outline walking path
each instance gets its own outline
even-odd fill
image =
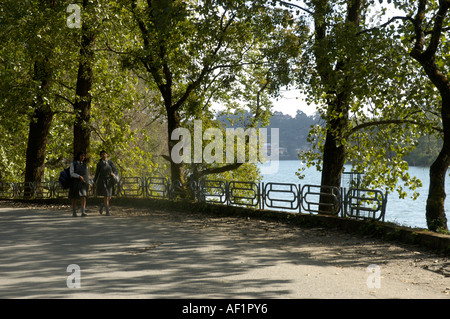
[[[113,217],[100,216],[93,206],[88,209],[89,217],[72,218],[70,207],[44,206],[27,207],[0,201],[0,298],[282,298],[450,298],[450,261],[446,258],[433,255],[416,247],[402,246],[325,229],[306,229],[269,221],[219,217],[177,212],[168,212],[115,207]]]

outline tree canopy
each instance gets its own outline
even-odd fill
[[[136,1],[123,1],[124,7],[133,17],[139,36],[137,46],[131,47],[123,60],[124,66],[138,73],[148,87],[159,91],[160,105],[167,119],[168,139],[168,148],[170,155],[180,139],[172,137],[173,133],[185,123],[193,119],[211,119],[211,102],[218,101],[233,109],[240,108],[239,104],[244,102],[257,121],[263,118],[269,103],[268,96],[276,94],[279,88],[290,83],[291,61],[297,56],[298,48],[299,30],[288,11],[268,7],[264,1],[243,2],[239,1],[219,0],[215,1],[155,1],[144,3]],[[169,157],[172,180],[179,180],[183,185],[186,175],[184,162],[175,162]],[[227,163],[231,169],[238,167],[235,163]]]
[[[431,166],[431,179],[427,212],[430,230],[445,229],[445,176],[450,160],[450,121],[448,66],[449,0],[423,0],[412,1],[354,0],[269,1],[206,0],[200,1],[84,0],[74,4],[67,0],[29,0],[19,6],[14,0],[4,0],[0,5],[0,78],[0,181],[38,182],[52,178],[71,161],[75,151],[86,150],[92,159],[104,148],[114,157],[124,175],[161,174],[183,183],[208,175],[240,177],[255,180],[259,178],[256,165],[243,165],[236,156],[232,162],[174,161],[173,152],[183,156],[177,129],[184,128],[193,134],[196,121],[201,121],[203,131],[214,128],[218,136],[209,136],[202,149],[219,158],[213,151],[224,150],[218,139],[225,131],[224,119],[235,121],[242,114],[241,128],[279,127],[284,132],[281,147],[290,150],[285,156],[294,156],[303,149],[302,159],[322,170],[322,185],[339,186],[344,164],[351,163],[354,170],[366,172],[365,185],[398,192],[400,197],[405,196],[404,187],[415,189],[421,182],[408,174],[408,156],[424,137],[433,140],[440,150]],[[318,106],[318,115],[307,125],[312,127],[307,136],[304,129],[287,130],[289,119],[272,111],[272,101],[284,87],[300,88],[307,101]],[[224,111],[217,118],[215,105],[220,105]],[[309,142],[309,149],[301,147],[301,139]],[[294,118],[309,121],[301,112]],[[248,142],[246,152],[252,152]]]

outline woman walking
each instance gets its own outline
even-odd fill
[[[105,207],[107,217],[108,216],[111,215],[110,210],[110,200],[113,194],[113,190],[118,174],[117,170],[114,164],[111,160],[108,160],[108,156],[107,152],[103,150],[99,153],[101,158],[97,164],[96,169],[94,180],[96,186],[97,196],[103,196],[104,198],[103,204],[101,204],[99,212],[102,214]]]
[[[77,199],[80,199],[81,212],[81,216],[87,216],[85,211],[86,207],[86,202],[88,191],[89,175],[88,168],[86,164],[86,152],[79,152],[70,166],[70,175],[72,179],[72,183],[69,190],[69,198],[72,199],[73,216],[77,218]]]

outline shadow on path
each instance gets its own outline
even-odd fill
[[[245,220],[229,223],[222,221],[216,225],[212,219],[207,225],[204,220],[171,221],[166,218],[148,216],[131,218],[94,215],[84,218],[72,218],[69,213],[56,210],[13,208],[0,208],[0,298],[259,298],[287,298],[308,296],[305,292],[314,279],[322,285],[323,297],[349,297],[339,293],[339,287],[357,281],[353,294],[366,299],[369,294],[366,284],[367,274],[364,269],[370,264],[386,262],[386,256],[378,252],[361,255],[347,252],[345,243],[356,240],[350,236],[340,239],[341,245],[328,250],[319,242],[321,230],[310,231],[285,227],[282,235],[275,229],[270,229],[270,224],[258,223],[251,228],[245,227]],[[71,264],[77,264],[81,270],[81,289],[70,289],[66,286],[69,273],[66,268]],[[350,276],[332,284],[323,282],[338,272],[346,272]],[[385,245],[383,249],[395,249]],[[402,258],[399,252],[396,258]]]
[[[251,298],[268,298],[287,293],[283,287],[289,280],[263,279],[259,278],[234,281],[225,279],[230,276],[243,274],[253,267],[271,266],[277,263],[282,256],[250,245],[243,249],[236,241],[220,235],[216,236],[183,229],[175,226],[160,224],[153,224],[149,218],[137,223],[135,219],[119,218],[108,218],[101,216],[82,218],[72,218],[57,212],[16,209],[0,209],[0,271],[1,285],[0,297],[5,298],[27,297],[42,298],[87,296],[138,297],[173,298],[194,296],[231,298],[245,288],[245,296]],[[66,280],[71,273],[66,271],[69,264],[77,264],[81,270],[81,289],[68,289]]]

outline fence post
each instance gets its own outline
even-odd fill
[[[260,191],[260,202],[261,200],[259,207],[260,205],[260,209],[264,210],[265,206],[264,208],[265,202],[265,195],[266,197],[265,191],[265,187],[264,182],[261,182],[262,187]]]
[[[145,177],[142,178],[143,186],[143,198],[147,198],[148,196],[148,177],[143,176]]]
[[[262,204],[261,197],[261,183],[260,181],[257,185],[258,189],[258,195],[257,195],[259,203],[258,202],[258,206],[260,209]]]
[[[225,185],[226,201],[226,205],[229,206],[230,204],[230,199],[229,186],[229,182],[227,181],[225,181]]]
[[[384,222],[386,210],[387,202],[388,195],[388,191],[386,189],[385,195],[383,201],[382,216],[382,221]]]

